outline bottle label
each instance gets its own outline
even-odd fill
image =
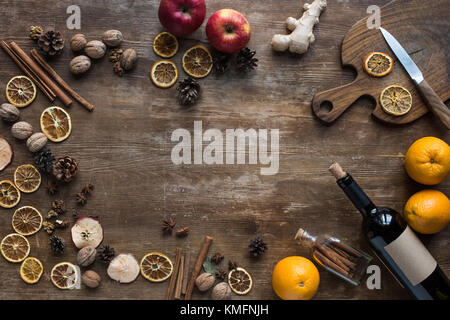
[[[437,262],[429,252],[411,229],[407,226],[403,233],[400,236],[385,247],[386,252],[387,252],[409,280],[414,286],[420,283],[428,277],[437,267]]]

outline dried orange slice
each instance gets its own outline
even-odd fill
[[[67,262],[62,262],[55,265],[51,271],[50,278],[52,282],[57,288],[62,289],[71,289],[75,287],[79,282],[79,272],[76,266],[71,263]]]
[[[17,263],[23,261],[28,255],[30,251],[30,245],[27,239],[23,236],[19,234],[9,234],[1,240],[0,248],[1,252],[5,259],[11,262]]]
[[[22,235],[27,236],[31,235],[39,231],[42,225],[43,218],[40,212],[35,208],[31,206],[25,206],[16,210],[13,215],[12,220],[12,225],[14,230],[18,233]]]
[[[140,265],[141,273],[143,277],[152,282],[161,282],[167,279],[171,276],[173,269],[173,265],[170,259],[165,255],[161,253],[157,252],[152,252],[145,255],[142,259]]]
[[[40,124],[42,132],[48,137],[48,139],[54,142],[59,142],[63,141],[68,138],[71,132],[72,128],[72,123],[70,115],[63,109],[57,106],[53,106],[44,110],[41,115],[40,120]]]
[[[19,190],[11,181],[7,180],[4,180],[0,181],[0,206],[4,208],[11,208],[15,206],[19,203],[20,199],[20,192]]]
[[[160,60],[155,62],[152,67],[150,72],[150,76],[152,81],[157,87],[164,88],[168,88],[174,85],[178,79],[178,69],[176,65],[172,61],[168,60]]]
[[[179,44],[177,39],[175,36],[168,32],[160,32],[155,38],[153,42],[153,49],[156,54],[164,58],[169,58],[173,56],[177,53],[179,48]]]
[[[38,169],[31,164],[26,164],[18,166],[14,173],[14,182],[17,188],[21,191],[25,193],[31,193],[37,190],[41,183],[41,175]]]
[[[32,80],[25,76],[15,76],[7,82],[6,91],[6,97],[9,102],[17,107],[25,107],[32,103],[36,96],[36,87]]]
[[[186,51],[183,56],[182,61],[182,66],[186,73],[192,77],[197,78],[202,78],[207,76],[211,72],[213,64],[213,60],[210,51],[204,46],[199,45],[191,48]]]
[[[230,286],[233,292],[239,295],[244,295],[250,292],[251,288],[252,290],[253,283],[251,275],[243,268],[239,267],[237,267],[229,272],[228,277],[228,283]]]
[[[393,59],[388,55],[384,53],[380,52],[372,52],[365,56],[364,63],[364,70],[370,75],[376,77],[382,77],[388,74],[392,71],[394,64]]]
[[[41,262],[41,261],[36,258],[32,257],[27,257],[22,263],[20,269],[20,273],[21,277],[25,282],[29,284],[33,284],[38,282],[43,272],[43,266]]]
[[[387,113],[396,116],[401,116],[409,112],[412,106],[412,97],[409,91],[405,88],[401,86],[397,85],[392,85],[385,88],[382,92],[380,96],[380,102],[383,110]]]

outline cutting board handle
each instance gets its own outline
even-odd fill
[[[312,108],[314,113],[318,118],[327,123],[330,123],[334,121],[339,117],[358,99],[362,96],[367,94],[367,90],[358,84],[358,80],[352,81],[352,83],[318,93],[314,97],[312,103]]]

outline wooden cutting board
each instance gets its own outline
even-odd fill
[[[367,95],[376,101],[376,106],[372,113],[374,117],[391,124],[404,124],[412,122],[428,112],[428,108],[424,103],[415,85],[388,46],[378,29],[368,29],[367,22],[369,16],[354,24],[343,39],[341,56],[343,67],[350,66],[356,70],[357,75],[354,81],[346,85],[318,93],[313,97],[312,108],[317,117],[327,123],[332,123],[338,118],[359,98]],[[448,80],[448,66],[445,54],[448,49],[448,40],[450,8],[448,0],[435,0],[431,1],[415,0],[395,0],[381,8],[381,25],[397,38],[421,70],[426,80],[444,102],[450,98],[450,88]],[[379,97],[382,89],[392,84],[397,84],[405,87],[412,93],[413,103],[411,111],[404,116],[396,117],[385,113],[380,106]],[[375,78],[368,75],[363,69],[363,58],[371,51],[379,51],[387,53],[395,60],[393,72],[382,78]]]

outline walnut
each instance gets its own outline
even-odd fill
[[[83,248],[78,252],[77,257],[77,264],[82,267],[86,267],[93,263],[95,260],[97,252],[95,248],[91,246],[88,246]]]
[[[195,281],[196,286],[197,286],[200,291],[206,291],[210,289],[213,285],[215,281],[215,277],[210,273],[201,273],[203,274],[199,275]]]
[[[97,40],[93,40],[88,42],[85,47],[85,53],[90,57],[94,59],[99,59],[103,57],[105,55],[106,51],[106,45],[102,42]]]
[[[72,51],[76,52],[80,51],[84,49],[87,43],[87,42],[86,38],[84,34],[76,34],[71,38],[70,42],[70,46],[72,50]]]
[[[14,122],[18,120],[20,116],[20,112],[18,108],[11,104],[7,103],[3,103],[0,107],[0,117],[5,121],[10,122]]]
[[[82,275],[81,279],[83,283],[84,284],[88,287],[91,288],[95,288],[99,286],[101,281],[101,277],[94,271],[90,270],[88,270]]]
[[[89,69],[91,65],[91,61],[88,57],[84,55],[80,55],[72,59],[70,63],[70,71],[74,74],[80,74],[84,73]]]
[[[133,49],[127,49],[122,53],[120,61],[123,69],[128,71],[129,70],[133,69],[134,65],[135,66],[137,59],[137,54],[135,50]]]
[[[118,30],[109,30],[105,32],[104,32],[102,37],[102,41],[108,46],[111,47],[115,47],[120,46],[123,40],[123,36],[121,32]]]
[[[38,151],[42,149],[46,144],[48,139],[47,138],[43,133],[33,133],[28,139],[26,143],[27,147],[29,150],[29,151],[33,153]]]
[[[30,137],[33,132],[33,129],[30,123],[23,121],[22,121],[15,123],[11,128],[11,132],[14,137],[21,140],[28,139],[26,138]]]
[[[213,300],[229,300],[231,297],[231,289],[227,282],[220,282],[213,288],[211,297],[212,297]]]

